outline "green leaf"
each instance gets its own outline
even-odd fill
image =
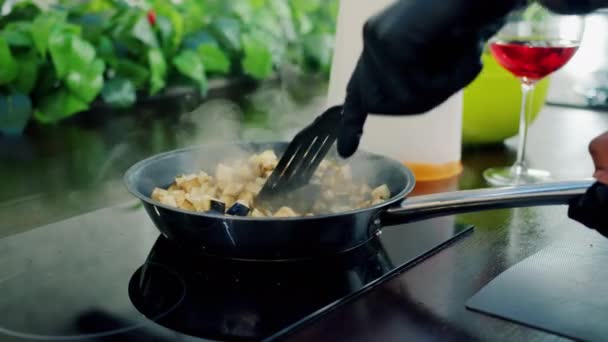
[[[295,11],[298,12],[304,13],[308,12],[312,12],[318,9],[321,3],[321,0],[290,0],[290,2]]]
[[[141,14],[132,29],[132,35],[147,46],[153,48],[159,47],[157,38],[145,14]]]
[[[266,0],[250,0],[251,7],[256,10],[259,9],[263,9],[266,4]]]
[[[70,65],[71,47],[71,43],[73,36],[72,34],[59,30],[55,30],[50,34],[48,48],[54,65],[57,77],[61,79],[67,75]]]
[[[70,50],[69,63],[68,68],[71,70],[83,70],[89,67],[94,60],[96,56],[96,52],[94,46],[85,40],[79,37],[74,37],[71,39]]]
[[[39,59],[35,52],[32,49],[29,53],[18,55],[17,58],[19,69],[18,75],[14,82],[14,88],[18,91],[22,93],[29,94],[32,90],[37,82],[40,63]]]
[[[173,59],[173,62],[179,72],[188,77],[198,82],[201,93],[205,94],[208,86],[204,68],[201,59],[197,53],[191,50],[185,50]]]
[[[150,77],[150,70],[146,67],[126,59],[122,59],[124,60],[119,60],[116,66],[116,74],[121,77],[129,79],[137,89],[142,89]]]
[[[148,60],[151,72],[150,81],[150,95],[154,95],[164,88],[166,84],[167,69],[167,65],[164,57],[161,51],[157,49],[152,49],[148,51]]]
[[[328,34],[312,34],[304,37],[303,42],[305,53],[308,57],[312,59],[315,63],[323,69],[328,70],[330,66],[333,52],[333,36]]]
[[[187,36],[183,39],[183,48],[190,49],[198,49],[199,45],[204,44],[212,44],[216,45],[218,44],[214,37],[209,33],[205,31],[200,31]]]
[[[258,39],[256,39],[249,35],[244,35],[243,38],[244,57],[241,64],[245,73],[257,79],[264,79],[270,76],[273,71],[272,55],[268,48]]]
[[[31,22],[26,22],[21,21],[17,22],[12,22],[6,25],[1,33],[6,40],[9,45],[19,47],[30,47],[32,44],[32,40],[30,34],[31,26]]]
[[[39,102],[38,109],[34,111],[34,116],[37,121],[45,124],[58,122],[77,113],[88,109],[88,104],[78,97],[66,90],[62,89],[54,93],[49,94],[41,99]]]
[[[115,51],[113,44],[109,37],[105,36],[100,36],[97,48],[97,53],[98,57],[102,58],[106,63],[115,68],[118,63],[118,58]]]
[[[216,72],[224,74],[228,73],[230,69],[230,61],[228,57],[216,44],[210,43],[206,43],[199,45],[198,49],[197,49],[203,64],[204,68],[209,72]]]
[[[314,25],[312,22],[311,18],[307,15],[304,14],[297,17],[296,16],[296,20],[300,35],[301,34],[306,34],[310,32],[311,32],[314,27]]]
[[[105,103],[115,108],[124,108],[132,106],[136,100],[136,92],[135,87],[131,81],[127,79],[121,78],[114,78],[110,80],[105,82],[102,92],[102,97]]]
[[[108,14],[100,13],[84,13],[79,17],[72,19],[72,22],[82,27],[82,37],[88,41],[96,44],[100,38],[111,24],[111,18]]]
[[[7,84],[13,81],[17,77],[18,73],[18,66],[12,54],[8,44],[4,38],[0,36],[0,85]]]
[[[105,67],[104,62],[100,59],[96,59],[94,62],[83,68],[75,69],[71,70],[68,74],[66,81],[67,88],[75,95],[85,102],[89,103],[96,98],[99,94],[103,86],[103,74]]]
[[[213,22],[212,27],[220,42],[229,49],[235,51],[241,51],[241,46],[240,36],[241,28],[239,22],[235,19],[229,18],[219,18]]]
[[[294,20],[291,11],[287,2],[283,0],[270,0],[270,6],[276,14],[278,22],[282,29],[282,36],[285,36],[284,40],[291,42],[296,39],[296,32],[294,24]]]
[[[184,19],[182,16],[171,3],[165,0],[156,0],[154,3],[154,7],[159,17],[165,17],[169,19],[171,30],[171,36],[165,36],[163,40],[163,47],[168,51],[172,53],[177,51],[183,40],[185,33],[185,26]],[[199,22],[202,18],[198,18]]]
[[[48,11],[37,16],[34,20],[31,27],[31,32],[34,43],[38,51],[42,56],[46,56],[47,49],[49,44],[49,39],[51,34],[55,28],[65,21],[65,13],[56,11]]]
[[[252,22],[254,9],[251,3],[247,1],[231,1],[229,4],[232,10],[241,21],[248,24]]]
[[[20,93],[16,93],[6,96],[0,96],[0,132],[9,135],[20,135],[23,131],[27,124],[31,115],[32,107],[31,102],[29,97]]]
[[[256,24],[256,28],[261,29],[270,34],[271,34],[273,39],[283,39],[283,29],[276,16],[272,13],[268,11],[258,11],[254,16]]]

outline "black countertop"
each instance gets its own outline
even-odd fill
[[[412,268],[391,281],[290,336],[294,340],[405,340],[409,338],[430,338],[446,340],[558,340],[556,336],[466,310],[464,304],[467,299],[501,272],[551,243],[583,234],[596,234],[566,217],[566,207],[553,206],[491,211],[459,215],[456,220],[476,225],[474,233]],[[205,136],[193,133],[193,127],[201,127],[203,121],[192,122],[182,118],[150,116],[142,119],[122,115],[99,128],[75,123],[46,129],[32,138],[3,138],[0,173],[5,181],[0,194],[0,239],[9,239],[14,235],[85,212],[126,202],[132,199],[122,184],[122,171],[132,163],[151,154],[187,145],[218,139],[222,132]],[[593,167],[586,148],[590,139],[608,129],[608,113],[551,106],[546,106],[530,130],[528,158],[532,166],[549,169],[556,177],[566,179],[590,177]],[[480,174],[486,167],[511,164],[515,157],[515,140],[511,139],[505,147],[485,148],[464,148],[463,153],[464,171],[459,180],[459,189],[486,187]],[[257,105],[263,107],[244,113],[250,119],[246,130],[241,129],[235,135],[222,134],[226,140],[236,137],[255,139],[269,137],[268,125],[260,124],[261,117],[268,122],[279,114],[259,115],[273,104],[267,100],[273,96],[271,91],[257,95]],[[321,105],[299,107],[303,114],[296,120],[307,120]],[[153,241],[146,241],[140,249],[133,249],[138,257],[144,257]],[[234,132],[234,120],[228,120],[223,132]],[[5,253],[28,253],[15,246]],[[53,248],[53,241],[40,241],[41,246]],[[103,236],[82,236],[81,239],[103,239]],[[3,265],[2,270],[14,268],[19,265]],[[44,263],[44,258],[31,263]],[[216,102],[223,109],[230,108]],[[107,249],[98,253],[112,253]]]

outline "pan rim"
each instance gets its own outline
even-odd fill
[[[127,189],[133,196],[150,205],[163,208],[167,210],[184,214],[189,215],[207,218],[214,218],[233,221],[281,222],[298,221],[312,221],[316,220],[336,218],[354,214],[364,211],[371,211],[391,207],[396,203],[405,199],[413,189],[416,183],[415,176],[409,167],[389,157],[380,154],[367,151],[363,149],[359,149],[357,153],[389,160],[401,166],[402,169],[409,181],[401,191],[386,201],[372,206],[361,209],[355,209],[337,213],[308,216],[286,217],[266,217],[234,216],[210,212],[197,212],[169,206],[153,200],[152,198],[143,194],[135,188],[133,179],[137,171],[141,170],[145,165],[168,156],[189,151],[220,146],[236,146],[241,145],[245,146],[258,145],[269,145],[288,144],[288,141],[247,141],[238,140],[218,143],[199,144],[167,151],[156,154],[138,161],[128,168],[123,177],[123,181]],[[348,160],[348,158],[342,160]]]

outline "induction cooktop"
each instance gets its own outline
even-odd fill
[[[311,323],[343,304],[367,292],[472,231],[472,226],[458,223],[451,216],[385,228],[379,236],[363,246],[351,251],[320,259],[289,262],[266,262],[238,261],[190,254],[159,233],[139,205],[131,203],[104,209],[0,239],[0,341],[40,340],[53,341],[174,341],[241,340],[278,340]]]

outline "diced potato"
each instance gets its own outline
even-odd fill
[[[200,184],[202,185],[213,182],[213,177],[207,174],[206,172],[202,171],[200,171],[197,177]]]
[[[185,200],[185,191],[181,190],[172,190],[168,192],[175,200],[178,206],[182,207],[181,206]]]
[[[247,182],[254,179],[257,175],[257,173],[254,173],[251,167],[246,164],[242,164],[237,166],[234,170],[235,170],[234,175],[236,179],[237,180],[241,182]]]
[[[228,208],[232,206],[236,201],[236,198],[232,196],[228,196],[224,195],[225,196],[221,196],[219,200],[224,203],[225,203],[226,208]]]
[[[372,189],[371,195],[373,200],[381,199],[386,200],[390,198],[390,191],[386,184],[382,184],[384,185],[379,186],[373,190]]]
[[[374,205],[379,204],[385,202],[385,199],[380,198],[376,198],[371,201],[371,205]]]
[[[352,179],[352,171],[349,165],[348,164],[341,167],[340,168],[340,174],[343,179],[347,181],[351,181]]]
[[[266,150],[259,155],[261,165],[264,170],[273,170],[276,166],[278,163],[278,159],[276,155],[273,150]]]
[[[201,212],[205,212],[210,210],[210,203],[211,197],[207,195],[200,195],[186,194],[186,200],[192,204],[195,210]]]
[[[262,186],[265,184],[266,180],[266,179],[259,177],[255,179],[255,183]]]
[[[170,194],[166,194],[166,195],[161,196],[159,200],[162,204],[174,207],[178,207],[177,201],[176,201],[175,197]]]
[[[360,194],[362,195],[366,195],[371,194],[372,189],[366,184],[365,184],[361,186],[360,190]]]
[[[196,173],[178,175],[168,189],[154,188],[151,198],[164,204],[188,210],[203,212],[212,211],[224,213],[233,206],[246,207],[249,211],[247,216],[260,217],[279,217],[312,216],[320,213],[343,212],[355,208],[362,208],[381,203],[390,198],[390,192],[385,183],[373,189],[365,184],[354,183],[350,166],[324,159],[309,182],[314,186],[320,187],[320,196],[314,195],[299,197],[295,192],[287,195],[285,202],[294,201],[291,207],[285,206],[273,213],[269,209],[255,206],[255,198],[277,165],[278,159],[273,150],[266,150],[259,154],[255,154],[246,159],[227,160],[217,165],[213,176],[203,171]],[[296,210],[302,211],[300,215]]]
[[[201,184],[198,179],[197,175],[193,174],[189,175],[185,175],[176,178],[176,183],[179,187],[187,192],[189,192],[194,188],[200,187]]]
[[[209,187],[205,192],[208,196],[213,197],[217,197],[219,194],[218,187],[216,186],[212,186],[214,187]]]
[[[151,197],[152,199],[160,202],[160,199],[164,196],[166,196],[169,192],[166,190],[156,187],[153,191],[151,195]]]
[[[292,209],[284,206],[285,207],[282,207],[272,216],[277,217],[295,217],[299,215]]]
[[[194,211],[195,209],[195,207],[189,202],[190,201],[184,200],[179,207],[181,208],[181,209]]]
[[[330,165],[330,163],[325,159],[320,162],[317,170],[321,171],[323,172],[327,170]]]
[[[324,203],[320,201],[316,201],[313,205],[312,210],[314,212],[321,213],[319,212],[324,212],[325,208],[327,207]]]
[[[335,193],[331,190],[327,190],[322,192],[322,198],[328,201],[330,201],[334,199],[335,197]]]
[[[343,205],[335,205],[330,208],[330,212],[333,213],[338,213],[345,212],[351,210],[351,208],[347,206]]]
[[[244,189],[244,191],[246,191],[255,195],[256,195],[261,191],[262,187],[262,185],[252,182],[248,183],[247,183]]]
[[[350,204],[356,205],[359,203],[364,202],[364,197],[357,194],[355,195],[351,195],[348,200]]]
[[[198,187],[193,188],[188,191],[189,194],[197,196],[207,195],[207,192],[209,188],[209,184],[206,183]]]
[[[253,174],[257,177],[262,176],[264,171],[261,158],[258,154],[255,154],[248,159],[248,163],[251,168]]]
[[[240,193],[237,198],[237,201],[245,205],[250,208],[252,207],[254,196],[251,192],[245,191],[244,191]]]
[[[255,208],[251,211],[250,215],[253,217],[266,217],[267,215],[261,211],[256,208]]]
[[[237,197],[242,190],[244,189],[244,185],[243,184],[233,183],[229,183],[224,189],[222,193],[223,196],[226,196]]]
[[[233,177],[234,169],[233,168],[221,163],[217,166],[216,170],[215,179],[216,177],[218,183],[228,184],[233,181]]]
[[[337,183],[337,180],[335,176],[333,175],[327,175],[323,178],[321,179],[321,183],[322,187],[326,188],[331,189],[335,187]]]

